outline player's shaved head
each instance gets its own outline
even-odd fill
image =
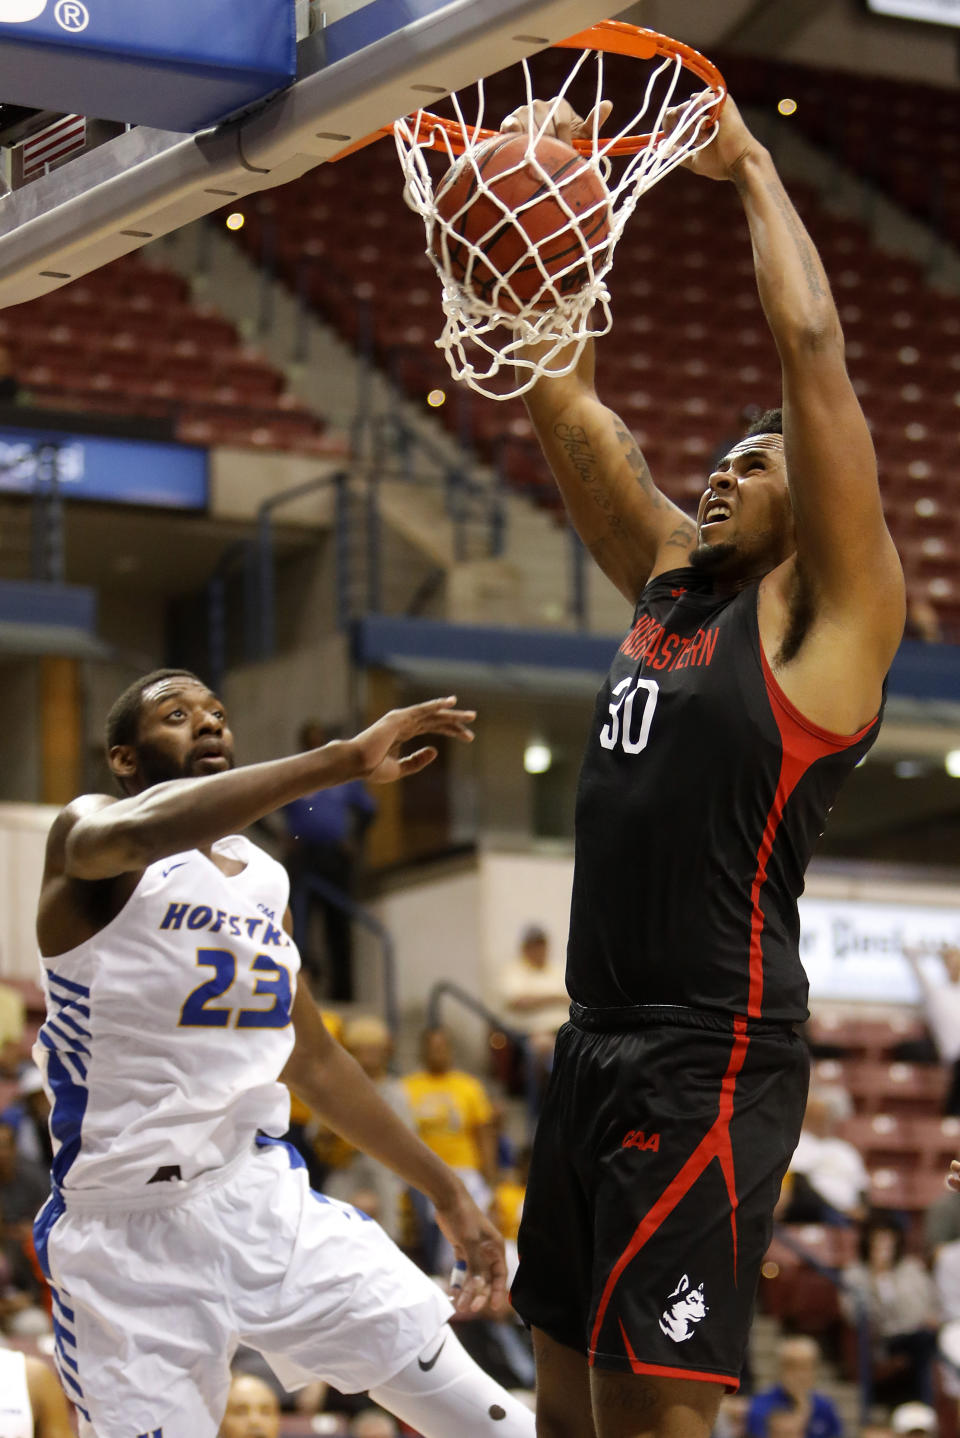
[[[234,766],[233,741],[223,704],[200,678],[189,670],[165,669],[151,672],[130,686],[113,706],[107,722],[107,758],[117,783],[125,794],[136,794],[158,783],[219,772]]]
[[[137,739],[139,718],[145,696],[151,688],[165,680],[180,678],[186,681],[205,687],[202,680],[190,670],[172,668],[161,668],[153,671],[135,681],[117,698],[106,717],[106,743],[107,751],[119,745],[134,745]]]
[[[253,1375],[239,1374],[232,1379],[226,1408],[219,1432],[219,1438],[278,1438],[280,1423],[280,1406],[276,1395],[266,1382]]]

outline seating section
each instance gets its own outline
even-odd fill
[[[696,506],[715,455],[742,432],[745,420],[779,399],[779,367],[756,294],[747,230],[735,191],[676,171],[642,198],[620,242],[610,283],[615,325],[599,352],[599,390],[637,434],[657,481],[686,509]],[[559,503],[521,402],[489,402],[454,384],[434,342],[441,328],[440,284],[426,255],[422,221],[403,205],[401,175],[391,139],[383,139],[338,163],[319,167],[291,185],[255,197],[237,238],[419,403],[436,387],[448,397],[439,413],[447,426],[485,460],[496,462],[509,484],[558,509]],[[950,498],[960,452],[960,297],[930,289],[918,264],[877,251],[859,222],[829,213],[811,189],[792,185],[791,192],[824,258],[841,309],[850,370],[876,441],[885,509],[915,597],[932,604],[945,638],[960,639],[960,522]],[[513,107],[516,94],[498,77],[489,87],[489,114]],[[434,156],[438,176],[446,162]]]
[[[951,1160],[960,1155],[960,1118],[941,1116],[949,1072],[940,1064],[907,1063],[890,1058],[901,1044],[918,1041],[924,1031],[921,1022],[908,1014],[894,1013],[889,1018],[829,1013],[813,1016],[806,1033],[815,1049],[839,1055],[813,1061],[812,1084],[845,1090],[855,1112],[837,1126],[837,1136],[853,1144],[862,1157],[870,1177],[869,1203],[876,1208],[896,1211],[908,1224],[908,1243],[913,1251],[919,1251],[923,1212],[944,1193],[944,1177]],[[841,1312],[837,1288],[826,1270],[835,1272],[856,1261],[858,1238],[856,1227],[798,1224],[779,1227],[763,1264],[759,1294],[762,1307],[792,1330],[823,1336],[846,1352],[852,1373],[855,1341]]]
[[[339,442],[324,435],[324,424],[287,390],[284,376],[251,347],[243,344],[234,325],[215,312],[191,302],[188,284],[180,275],[150,267],[138,258],[127,257],[46,296],[0,313],[0,342],[9,350],[16,379],[34,405],[61,410],[170,420],[180,441],[205,445],[225,444],[326,453]]]
[[[798,106],[790,121],[858,176],[888,193],[898,204],[933,227],[949,243],[960,246],[960,92],[912,81],[765,59],[760,63],[739,54],[717,57],[732,92],[742,104],[760,105],[769,110],[785,95],[795,100]]]

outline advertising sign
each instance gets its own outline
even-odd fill
[[[820,999],[860,1000],[872,1003],[893,1002],[911,1004],[920,1002],[919,989],[908,962],[903,958],[905,947],[916,952],[934,980],[943,974],[939,956],[946,947],[960,948],[960,905],[946,907],[803,897],[799,905],[801,923],[800,952],[810,983],[811,1002]]]
[[[64,497],[153,506],[198,509],[206,509],[208,456],[205,450],[169,443],[160,443],[93,436],[13,430],[0,428],[0,491],[32,492],[40,480],[41,484],[54,467]]]
[[[233,112],[265,98],[294,80],[296,61],[296,0],[256,0],[253,4],[231,0],[164,0],[160,3],[131,5],[129,0],[0,0],[0,92],[7,103],[177,131],[193,131],[215,124]]]

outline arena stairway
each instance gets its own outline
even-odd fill
[[[355,451],[364,454],[369,440],[357,423],[358,409],[374,419],[399,413],[405,426],[425,437],[450,466],[466,471],[479,489],[494,490],[495,473],[464,449],[424,405],[411,402],[314,314],[303,313],[287,286],[265,279],[260,268],[217,226],[191,226],[143,251],[190,280],[195,293],[232,320],[245,337],[253,338],[273,363],[286,372],[290,389],[304,404],[325,415],[333,427],[353,434]],[[443,483],[410,485],[398,482],[383,485],[383,515],[388,524],[426,552],[454,578],[446,617],[464,622],[522,624],[532,627],[571,627],[570,605],[571,535],[551,514],[520,493],[503,492],[505,549],[499,558],[487,558],[488,533],[480,519],[473,524],[465,557],[446,507]],[[630,621],[628,605],[590,562],[585,564],[587,622],[593,632],[621,633]],[[269,315],[268,328],[259,328],[262,314]],[[207,257],[198,273],[198,252]],[[439,299],[433,319],[439,330]]]

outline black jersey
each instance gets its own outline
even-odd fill
[[[568,989],[575,1002],[592,1009],[657,1004],[683,1005],[784,1022],[806,1019],[807,980],[800,961],[798,901],[810,857],[841,784],[876,739],[880,715],[854,736],[836,736],[804,719],[783,694],[762,653],[757,620],[757,583],[734,595],[714,593],[712,579],[688,567],[656,576],[640,595],[632,627],[600,692],[580,776],[576,813],[576,855],[567,966]]]

